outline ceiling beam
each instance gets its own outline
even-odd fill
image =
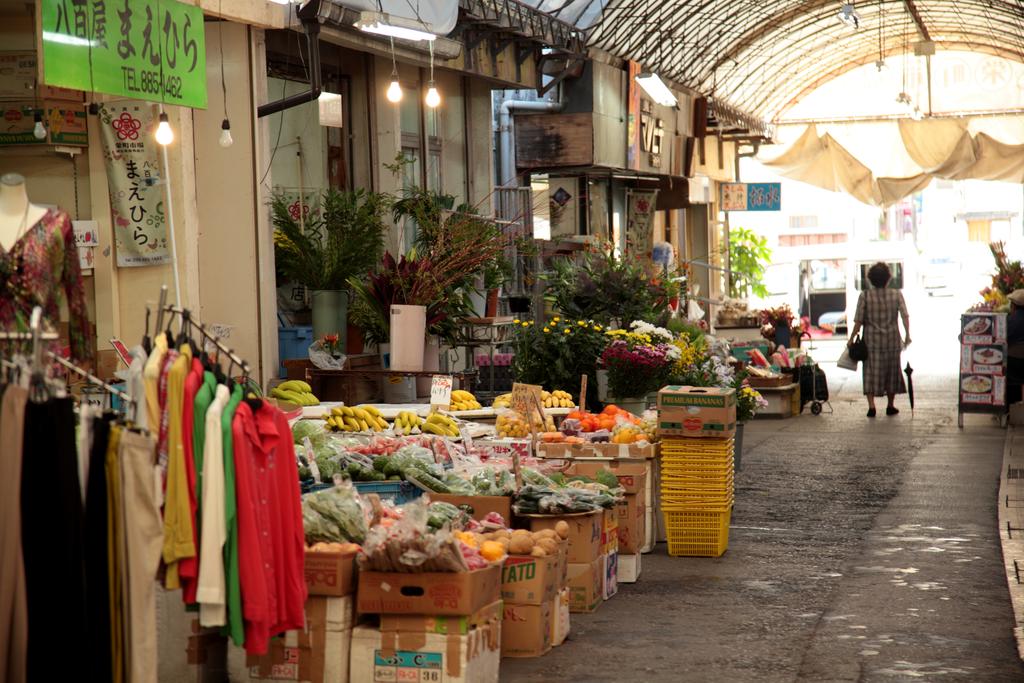
[[[929,31],[922,18],[916,5],[915,0],[904,0],[904,3],[907,9],[919,31],[923,39],[930,42],[931,38]]]

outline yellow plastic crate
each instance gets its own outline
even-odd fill
[[[714,512],[683,509],[663,508],[668,545],[669,556],[719,557],[727,550],[728,546],[731,511],[731,506],[723,510]]]
[[[662,439],[662,453],[667,450],[671,452],[682,451],[696,451],[700,450],[713,451],[717,451],[733,448],[735,442],[734,438],[724,439],[684,438],[686,439]]]

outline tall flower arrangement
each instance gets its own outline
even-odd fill
[[[615,329],[607,332],[610,342],[601,355],[601,365],[608,373],[608,385],[610,394],[620,398],[644,396],[652,391],[656,391],[666,384],[673,364],[679,358],[679,349],[673,345],[673,335],[666,330],[642,321],[633,321],[630,330]]]
[[[578,386],[582,375],[589,375],[588,384],[596,394],[596,372],[598,360],[607,343],[603,326],[591,320],[568,320],[556,316],[547,323],[540,325],[533,321],[514,320],[513,350],[514,354],[513,374],[518,382],[542,385],[554,390]]]

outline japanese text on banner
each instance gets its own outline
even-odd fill
[[[41,40],[44,54],[44,82],[51,85],[205,109],[207,103],[204,21],[202,9],[174,0],[42,0]]]
[[[161,265],[170,262],[169,247],[161,186],[156,184],[160,178],[155,140],[151,132],[155,125],[156,117],[152,106],[111,102],[100,106],[99,120],[110,195],[111,213],[118,267]]]

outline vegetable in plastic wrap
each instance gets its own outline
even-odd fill
[[[467,514],[454,505],[446,502],[431,502],[428,507],[428,513],[427,526],[434,530],[439,530],[443,528],[447,525],[452,529],[461,529],[469,519]]]
[[[322,422],[311,420],[298,420],[292,428],[293,440],[295,444],[301,444],[304,438],[309,437],[314,446],[324,443],[329,437],[328,432],[324,430]]]
[[[367,535],[367,522],[358,493],[351,484],[342,483],[328,489],[308,494],[303,497],[303,516],[307,540],[311,541],[350,542],[361,543]]]
[[[460,542],[447,529],[431,533],[428,524],[428,505],[421,499],[404,505],[404,513],[401,518],[390,525],[378,525],[371,528],[368,533],[358,560],[361,570],[372,571],[417,573],[422,572],[457,572],[468,571],[467,563],[463,556]]]

